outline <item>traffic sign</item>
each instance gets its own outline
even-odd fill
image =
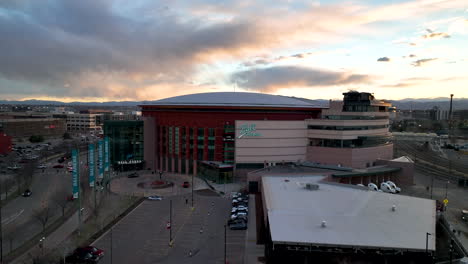
[[[447,205],[449,201],[447,200],[449,199],[444,199],[443,202],[446,206]]]

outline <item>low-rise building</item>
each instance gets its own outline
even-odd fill
[[[11,137],[7,135],[1,131],[0,132],[0,154],[6,154],[10,152],[11,152],[12,148],[12,137]]]
[[[142,169],[144,164],[143,121],[136,120],[132,121],[104,121],[104,136],[109,137],[110,160],[113,167],[118,170],[137,169]]]
[[[81,114],[68,114],[66,117],[66,121],[67,131],[74,132],[81,132],[94,131],[101,130],[101,126],[98,125],[98,121],[97,119],[99,118],[100,114],[85,114],[87,113]]]
[[[265,250],[268,263],[411,263],[428,263],[436,249],[436,205],[434,200],[371,191],[364,187],[321,181],[322,177],[318,176],[301,177],[283,175],[285,176],[271,176],[262,178],[262,206],[255,207],[264,209],[256,215],[262,216],[261,220],[264,232]]]
[[[24,138],[32,136],[42,136],[48,138],[62,137],[66,130],[65,123],[63,119],[55,118],[29,118],[27,119],[0,119],[0,130],[4,131],[5,134],[14,138]]]
[[[343,101],[337,102],[330,101],[329,109],[323,109],[320,118],[306,120],[308,130],[307,135],[309,142],[307,149],[307,156],[306,160],[326,164],[336,164],[356,168],[363,168],[373,166],[376,160],[381,159],[389,159],[393,158],[393,146],[389,129],[389,113],[388,109],[392,104],[383,101],[375,100],[373,95],[369,93],[361,93],[353,91],[342,94],[344,97]]]

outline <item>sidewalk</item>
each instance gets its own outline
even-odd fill
[[[99,211],[100,213],[96,221],[94,220],[93,207],[94,198],[92,194],[89,196],[87,201],[83,202],[84,212],[82,218],[81,233],[82,235],[80,239],[74,234],[78,229],[78,211],[74,214],[62,225],[46,237],[44,244],[44,254],[51,253],[56,256],[60,255],[61,257],[65,256],[75,249],[85,239],[89,239],[90,236],[93,235],[97,227],[102,228],[109,222],[115,218],[128,207],[128,197],[123,197],[113,194],[106,194],[103,192],[98,192],[99,200],[99,204],[102,200],[102,204]],[[25,253],[10,263],[15,264],[27,264],[32,263],[34,257],[38,257],[42,255],[42,250],[39,246],[39,240],[37,244]]]
[[[264,245],[257,245],[256,240],[257,242],[256,217],[256,212],[255,195],[250,193],[249,198],[249,214],[250,214],[246,236],[245,247],[244,260],[244,264],[258,264],[263,263],[258,261],[258,258],[264,256]]]

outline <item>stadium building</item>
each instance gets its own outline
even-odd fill
[[[202,171],[204,176],[211,175],[212,180],[220,182],[234,175],[245,175],[246,172],[273,165],[303,161],[358,168],[372,166],[377,159],[391,159],[393,154],[393,146],[389,139],[388,128],[388,103],[374,100],[373,94],[354,92],[345,93],[343,102],[330,102],[330,109],[319,106],[309,99],[254,93],[221,92],[223,93],[203,93],[172,97],[141,106],[144,120],[144,157],[147,168],[172,172],[198,175]]]

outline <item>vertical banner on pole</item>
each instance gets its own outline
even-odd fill
[[[104,171],[107,172],[109,171],[110,160],[109,141],[109,137],[106,136],[104,139],[104,161],[105,159],[104,166]]]
[[[73,198],[78,198],[79,194],[79,169],[78,154],[78,150],[74,149],[72,149],[72,164],[73,168],[72,175],[72,186]]]
[[[98,143],[98,177],[99,179],[103,179],[104,171],[104,161],[103,140],[99,140]]]
[[[89,144],[88,147],[88,157],[89,163],[88,161],[89,177],[89,185],[90,187],[94,187],[95,185],[95,149],[94,144]]]

